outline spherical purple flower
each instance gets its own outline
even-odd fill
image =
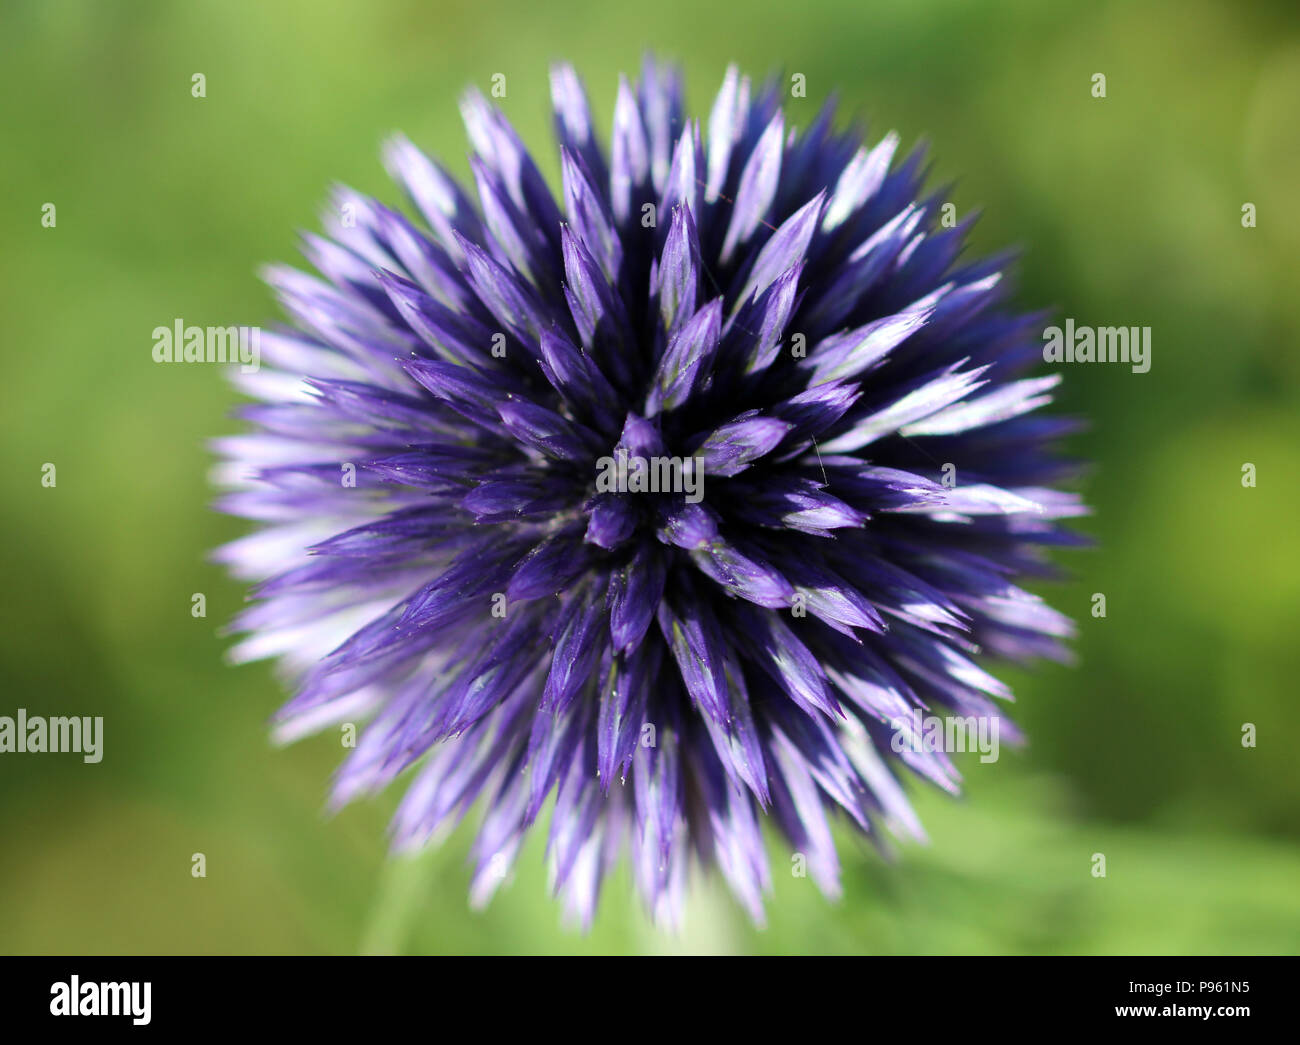
[[[976,655],[1064,658],[1071,623],[1013,582],[1049,572],[1044,549],[1073,540],[1057,521],[1083,511],[1075,497],[1052,488],[1069,470],[1052,446],[1071,422],[1036,415],[1058,378],[1025,376],[1040,359],[1041,318],[1006,311],[1000,260],[958,262],[964,231],[940,195],[922,197],[922,155],[896,161],[893,134],[872,146],[834,127],[829,104],[806,131],[787,127],[777,83],[757,90],[731,69],[704,124],[685,117],[678,74],[648,60],[639,86],[619,82],[609,151],[598,143],[581,83],[567,66],[551,74],[563,191],[557,201],[506,119],[476,92],[463,100],[477,200],[404,138],[388,144],[385,161],[423,221],[343,189],[327,217],[328,239],[307,235],[304,251],[323,279],[276,267],[267,275],[294,323],[261,339],[262,370],[239,375],[253,432],[221,440],[223,508],[262,526],[218,553],[239,577],[258,582],[235,659],[278,657],[297,691],[278,721],[286,739],[343,723],[365,723],[333,786],[339,804],[414,770],[394,824],[398,845],[417,845],[479,804],[474,899],[485,900],[511,865],[531,825],[551,802],[548,851],[554,886],[581,921],[590,921],[603,877],[627,848],[638,888],[656,919],[675,922],[691,861],[718,868],[756,921],[771,878],[761,830],[768,818],[826,894],[839,891],[832,814],[874,837],[881,828],[920,834],[899,780],[911,772],[954,790],[957,772],[918,714],[997,723],[1006,687],[976,664]]]

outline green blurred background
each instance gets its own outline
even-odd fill
[[[1293,3],[826,0],[713,5],[687,0],[631,5],[512,2],[4,2],[0,9],[0,208],[0,344],[4,349],[0,713],[104,715],[105,760],[90,766],[75,756],[0,755],[0,952],[438,952],[1295,953],[1300,947],[1300,563],[1297,449],[1300,445],[1300,15]],[[890,862],[845,836],[845,898],[828,904],[777,849],[768,929],[756,931],[717,884],[698,882],[682,936],[661,935],[643,919],[623,871],[611,883],[589,936],[561,930],[535,841],[514,879],[483,914],[467,908],[466,827],[416,859],[387,860],[385,828],[395,794],[324,817],[325,782],[342,754],[332,733],[277,751],[267,741],[266,719],[284,697],[266,664],[226,667],[221,629],[244,594],[204,557],[244,527],[209,510],[207,438],[233,430],[234,394],[216,367],[161,367],[149,359],[157,324],[269,324],[278,313],[253,270],[267,260],[291,260],[336,179],[393,201],[376,147],[395,128],[467,172],[456,98],[464,86],[507,74],[506,112],[556,173],[548,132],[547,64],[566,57],[582,72],[606,128],[618,71],[635,69],[646,46],[682,61],[694,112],[703,114],[731,59],[754,74],[803,72],[809,97],[787,103],[789,117],[805,123],[831,89],[881,133],[933,141],[937,184],[955,177],[958,213],[982,207],[976,249],[1023,243],[1020,302],[1094,325],[1151,325],[1154,366],[1143,376],[1114,365],[1068,369],[1062,406],[1093,421],[1071,449],[1096,463],[1084,485],[1099,549],[1062,557],[1073,579],[1041,590],[1080,622],[1079,667],[1010,672],[1031,744],[989,767],[967,759],[963,799],[913,788],[931,844],[902,846]],[[1091,593],[1107,594],[1107,618],[1089,616]],[[207,619],[190,617],[193,592],[207,593]],[[44,461],[58,465],[57,489],[39,485]],[[1258,206],[1258,228],[1241,227],[1242,203]],[[208,877],[190,877],[193,852],[206,853]],[[1242,463],[1257,465],[1258,488],[1242,489]],[[1090,96],[1093,73],[1107,74],[1107,98]],[[57,204],[57,228],[40,226],[43,203]],[[207,98],[190,96],[193,73],[207,76]],[[1091,876],[1094,852],[1107,855],[1107,878]],[[1259,730],[1254,750],[1240,744],[1245,722]]]

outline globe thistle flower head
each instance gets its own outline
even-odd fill
[[[568,66],[551,73],[561,190],[554,195],[508,121],[477,92],[461,103],[472,149],[470,190],[401,136],[388,143],[383,159],[412,206],[406,211],[340,188],[326,217],[327,236],[306,235],[304,251],[319,276],[275,266],[267,274],[292,323],[262,338],[263,369],[236,378],[254,402],[241,410],[252,431],[219,441],[224,509],[260,525],[218,553],[236,575],[257,583],[234,659],[277,658],[296,693],[277,718],[282,740],[345,723],[364,723],[332,786],[338,805],[410,776],[393,826],[397,846],[416,846],[478,807],[472,899],[484,902],[509,871],[531,829],[544,830],[553,886],[579,921],[590,922],[603,878],[626,852],[638,891],[657,920],[677,923],[690,866],[716,868],[757,922],[771,879],[763,826],[769,823],[828,896],[839,892],[834,819],[870,836],[921,834],[900,782],[913,774],[955,791],[958,775],[947,754],[910,736],[913,710],[998,720],[1009,692],[976,658],[1065,658],[1071,623],[1015,583],[1050,572],[1044,549],[1073,541],[1058,522],[1083,508],[1054,486],[1068,471],[1052,448],[1071,422],[1037,415],[1058,379],[1032,376],[1042,319],[1007,310],[1001,260],[959,261],[966,224],[943,220],[943,195],[923,196],[923,154],[899,158],[893,134],[872,145],[834,125],[830,104],[803,130],[787,121],[778,84],[756,88],[732,68],[704,121],[686,116],[678,74],[648,59],[638,85],[620,81],[608,149],[598,141],[582,85]]]

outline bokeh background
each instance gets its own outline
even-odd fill
[[[0,345],[3,349],[0,713],[103,715],[106,758],[0,754],[0,952],[430,952],[1295,953],[1300,947],[1300,492],[1300,201],[1300,13],[1293,3],[833,0],[630,4],[471,0],[93,2],[6,0],[0,7]],[[149,357],[157,324],[270,324],[277,309],[253,272],[265,260],[291,260],[336,179],[394,201],[376,147],[395,128],[467,172],[456,98],[465,85],[507,74],[506,113],[557,174],[548,138],[547,64],[564,57],[578,65],[606,128],[618,71],[634,70],[647,46],[680,60],[699,114],[733,59],[751,74],[803,72],[809,92],[786,112],[805,123],[831,90],[879,136],[890,129],[934,143],[935,184],[955,177],[959,213],[982,207],[975,248],[1023,244],[1019,301],[1094,325],[1151,325],[1154,366],[1143,376],[1120,366],[1072,367],[1060,402],[1093,422],[1071,449],[1096,464],[1084,483],[1097,550],[1063,556],[1071,580],[1040,590],[1080,622],[1079,667],[1010,672],[1031,744],[988,767],[966,757],[963,799],[912,788],[931,843],[903,845],[889,862],[845,835],[845,898],[831,905],[773,849],[776,883],[766,930],[756,931],[719,886],[699,882],[682,936],[661,935],[642,916],[623,872],[610,885],[590,935],[566,932],[548,895],[539,843],[486,913],[467,908],[466,827],[415,859],[388,860],[385,829],[395,795],[324,816],[325,782],[341,755],[335,734],[273,749],[265,724],[284,696],[266,664],[229,668],[221,628],[244,597],[204,556],[243,527],[210,511],[208,438],[232,431],[235,396],[215,366],[159,367]],[[1107,618],[1090,617],[1091,593],[1107,595]],[[58,487],[41,488],[42,463],[57,464]],[[1257,465],[1258,488],[1241,487],[1242,463]],[[193,592],[207,594],[207,618],[190,616]],[[206,854],[208,877],[191,878],[192,853]],[[57,204],[57,228],[40,226],[44,202]],[[1242,228],[1242,203],[1257,205],[1258,227]],[[1094,72],[1108,76],[1104,101],[1089,93]],[[1242,723],[1255,723],[1259,745],[1242,748]],[[190,96],[193,73],[207,76],[207,98]],[[1095,852],[1107,856],[1107,878],[1091,876]]]

